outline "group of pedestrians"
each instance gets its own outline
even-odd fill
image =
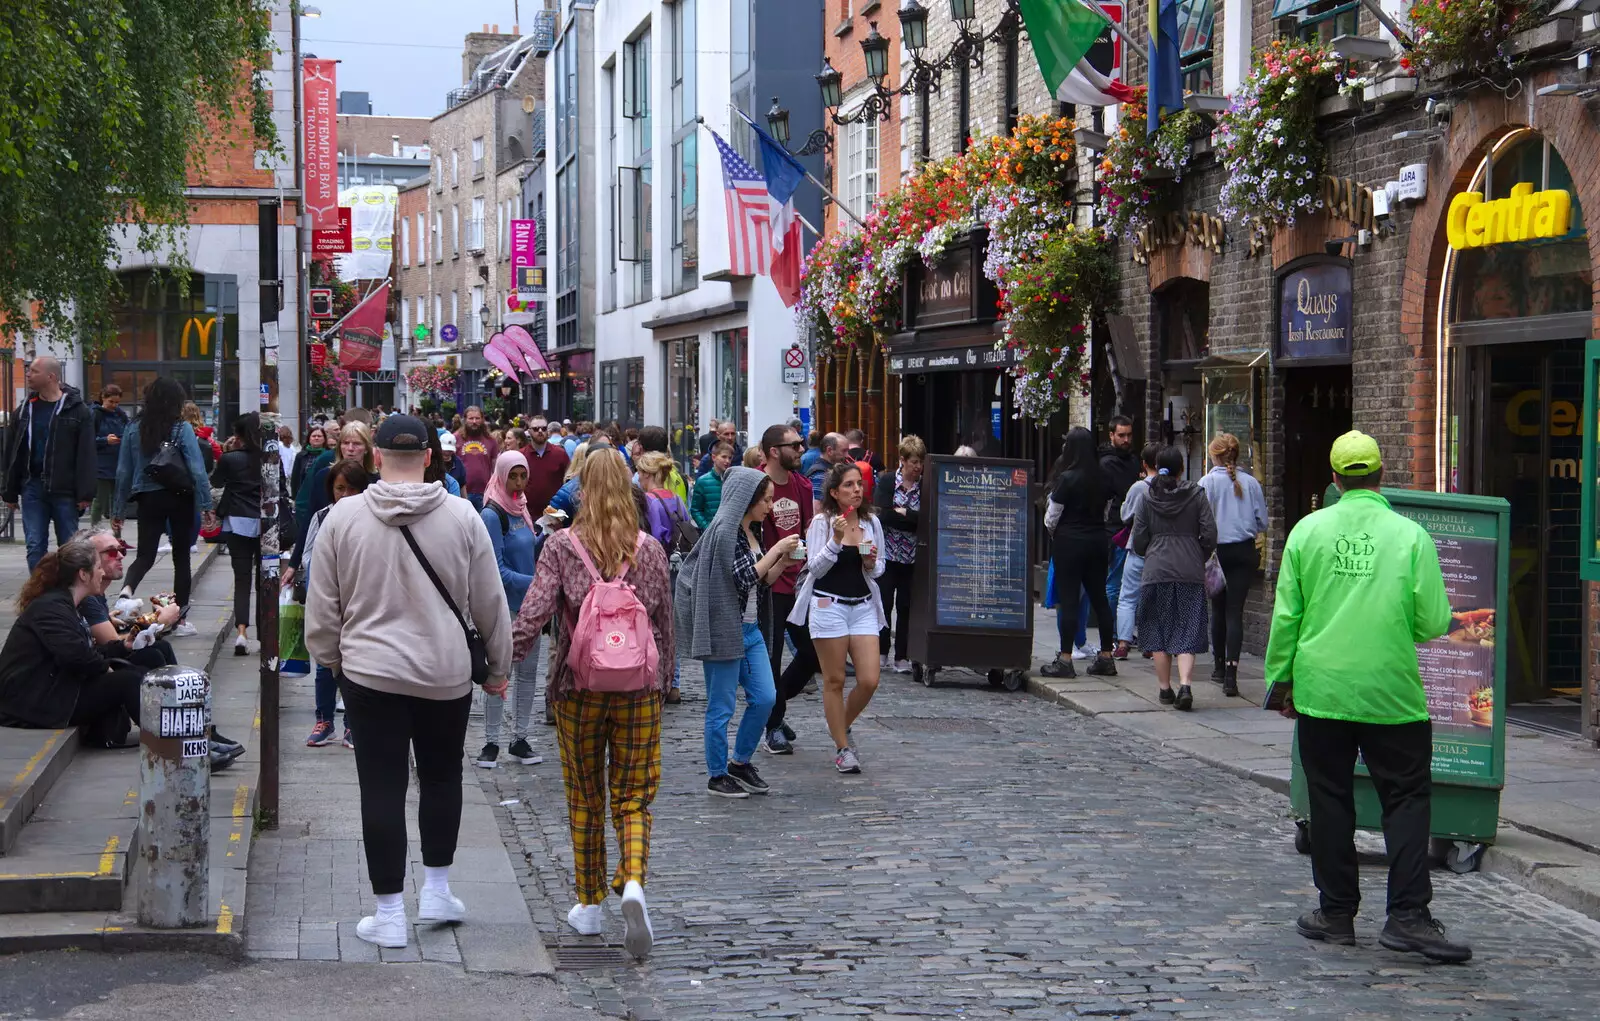
[[[1050,677],[1074,677],[1073,657],[1088,655],[1084,637],[1073,633],[1074,616],[1083,605],[1093,612],[1102,641],[1086,671],[1092,675],[1115,675],[1117,659],[1126,659],[1136,644],[1155,664],[1161,703],[1186,711],[1193,708],[1192,680],[1195,657],[1211,650],[1215,663],[1212,678],[1230,698],[1238,695],[1237,668],[1242,647],[1244,610],[1259,564],[1258,537],[1269,525],[1261,484],[1241,466],[1238,438],[1219,432],[1208,445],[1209,469],[1197,483],[1189,481],[1186,454],[1176,447],[1149,444],[1133,459],[1131,421],[1119,415],[1110,422],[1110,443],[1097,451],[1090,431],[1079,427],[1068,432],[1053,480],[1045,518],[1052,535],[1052,565],[1060,652],[1040,672]],[[1178,669],[1177,687],[1170,682],[1173,663]],[[1132,480],[1122,486],[1131,465]]]

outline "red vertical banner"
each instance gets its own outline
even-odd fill
[[[336,99],[336,61],[331,59],[305,59],[303,63],[303,115],[305,170],[305,210],[310,216],[313,252],[344,251],[349,249],[330,247],[342,237],[338,203]]]

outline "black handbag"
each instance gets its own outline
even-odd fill
[[[489,670],[486,644],[477,629],[462,613],[418,545],[408,525],[401,525],[399,529],[418,561],[462,628],[466,639],[471,666],[471,679],[473,684],[481,686],[487,682]]]
[[[146,477],[163,488],[175,493],[184,494],[193,492],[194,487],[193,480],[177,440],[178,430],[175,426],[171,439],[166,439],[144,468]]]

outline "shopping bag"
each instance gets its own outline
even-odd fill
[[[291,590],[286,588],[280,592],[279,623],[280,674],[294,676],[304,676],[310,673],[311,665],[304,639],[304,606],[294,600]]]
[[[1214,552],[1205,564],[1205,586],[1207,595],[1214,598],[1222,594],[1226,587],[1225,576]]]
[[[1048,564],[1047,577],[1043,603],[1043,609],[1055,609],[1056,601],[1054,590],[1055,578],[1053,559]]]

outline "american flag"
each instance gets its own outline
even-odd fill
[[[712,134],[720,154],[724,175],[731,272],[738,275],[769,274],[771,254],[771,201],[765,179],[719,135],[713,129]]]

